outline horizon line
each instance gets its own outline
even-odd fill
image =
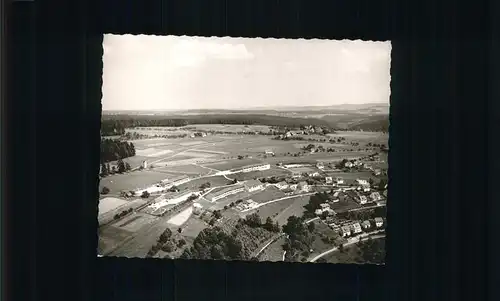
[[[102,112],[109,111],[189,111],[212,110],[236,110],[234,111],[242,110],[240,111],[249,110],[273,110],[281,108],[314,108],[342,106],[376,105],[385,105],[390,106],[390,103],[380,102],[376,102],[372,103],[367,103],[351,104],[347,103],[331,105],[310,105],[298,106],[294,105],[286,106],[272,106],[266,107],[260,106],[252,107],[230,108],[216,108],[218,107],[210,108],[203,108],[181,109],[102,109]]]

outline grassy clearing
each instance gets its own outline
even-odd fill
[[[315,239],[313,242],[312,248],[314,251],[312,256],[318,255],[325,251],[326,251],[340,244],[345,242],[345,239],[340,236],[332,229],[324,223],[320,221],[314,221],[314,231],[313,231]],[[327,240],[330,239],[330,241]]]
[[[285,243],[285,237],[282,237],[268,246],[261,254],[259,259],[260,261],[264,261],[277,262],[282,261],[283,257],[284,249],[283,251],[283,246]]]
[[[117,174],[106,177],[100,180],[99,187],[99,191],[104,187],[108,187],[110,190],[110,194],[117,194],[121,191],[126,190],[126,191],[133,190],[139,188],[145,188],[160,182],[165,179],[174,177],[179,175],[177,174],[170,174],[162,172],[153,171],[149,170],[144,170],[140,171],[136,171],[124,174]]]
[[[276,199],[281,198],[286,196],[286,194],[281,191],[280,190],[273,186],[268,186],[265,190],[258,192],[254,194],[249,197],[250,198],[257,203],[263,203]]]
[[[277,215],[274,217],[274,221],[278,222],[279,225],[283,225],[287,223],[287,221],[290,216],[294,216],[301,217],[305,211],[304,206],[309,203],[310,196],[303,196],[295,198],[288,200],[284,200],[283,202],[291,201],[290,205]]]

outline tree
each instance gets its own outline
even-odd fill
[[[117,163],[118,169],[118,173],[122,173],[125,172],[126,168],[124,163],[122,159],[119,159]]]
[[[344,248],[343,244],[339,244],[338,248],[339,252],[343,253],[344,252]]]
[[[307,227],[309,228],[307,229],[311,232],[313,232],[315,228],[315,224],[312,222],[310,222]]]
[[[213,213],[214,218],[218,220],[219,219],[223,216],[222,215],[219,210],[215,210]]]
[[[327,260],[323,257],[319,258],[317,261],[316,259],[316,263],[327,263]]]
[[[130,171],[131,169],[131,167],[129,163],[127,161],[125,164],[125,169],[126,171]]]
[[[382,191],[385,190],[385,186],[387,185],[387,180],[385,179],[381,179],[379,182],[378,186],[378,190]]]
[[[169,253],[175,250],[176,246],[173,242],[169,241],[167,241],[162,247],[161,249],[165,252]]]
[[[274,228],[275,224],[274,224],[272,219],[270,218],[272,217],[267,217],[266,221],[263,226],[264,228],[265,229],[269,231],[274,231]],[[260,217],[259,218],[260,220]]]
[[[172,231],[168,228],[166,228],[162,234],[160,236],[158,240],[158,242],[165,243],[172,237]]]
[[[109,193],[110,191],[110,189],[108,187],[104,186],[101,191],[101,194],[105,195]]]
[[[255,228],[259,227],[263,224],[262,223],[260,216],[256,213],[254,213],[247,216],[246,215],[245,222],[249,227]],[[272,220],[271,223],[272,225]]]
[[[179,227],[177,230],[178,233],[181,233],[182,232],[182,228]]]
[[[186,246],[186,241],[184,239],[180,239],[177,244],[178,247],[180,248],[184,246],[185,244]]]
[[[149,198],[150,194],[147,190],[145,191],[143,191],[141,195],[141,198]]]
[[[373,178],[370,178],[368,182],[369,182],[370,186],[373,187],[374,183],[374,182]]]

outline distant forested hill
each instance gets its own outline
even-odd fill
[[[389,119],[387,115],[387,118],[380,119],[376,120],[365,120],[363,121],[349,126],[349,130],[353,130],[358,131],[360,130],[365,131],[377,131],[388,132],[389,130]]]
[[[127,115],[102,115],[101,136],[123,134],[125,128],[136,127],[147,127],[156,126],[175,127],[196,124],[235,124],[258,125],[262,125],[286,127],[297,127],[310,125],[322,127],[332,128],[331,124],[324,120],[313,118],[299,118],[252,114],[247,115],[245,114],[238,115],[230,114],[225,115],[221,114],[217,115],[195,115],[173,116]]]

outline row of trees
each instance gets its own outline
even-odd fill
[[[121,141],[114,139],[101,139],[100,149],[101,147],[100,153],[101,163],[105,163],[107,162],[114,161],[125,158],[135,156],[136,152],[135,147],[132,142]]]
[[[111,167],[109,163],[101,163],[101,176],[106,176],[112,174],[119,173],[123,173],[131,170],[131,167],[129,163],[119,159],[116,166],[112,166]]]

